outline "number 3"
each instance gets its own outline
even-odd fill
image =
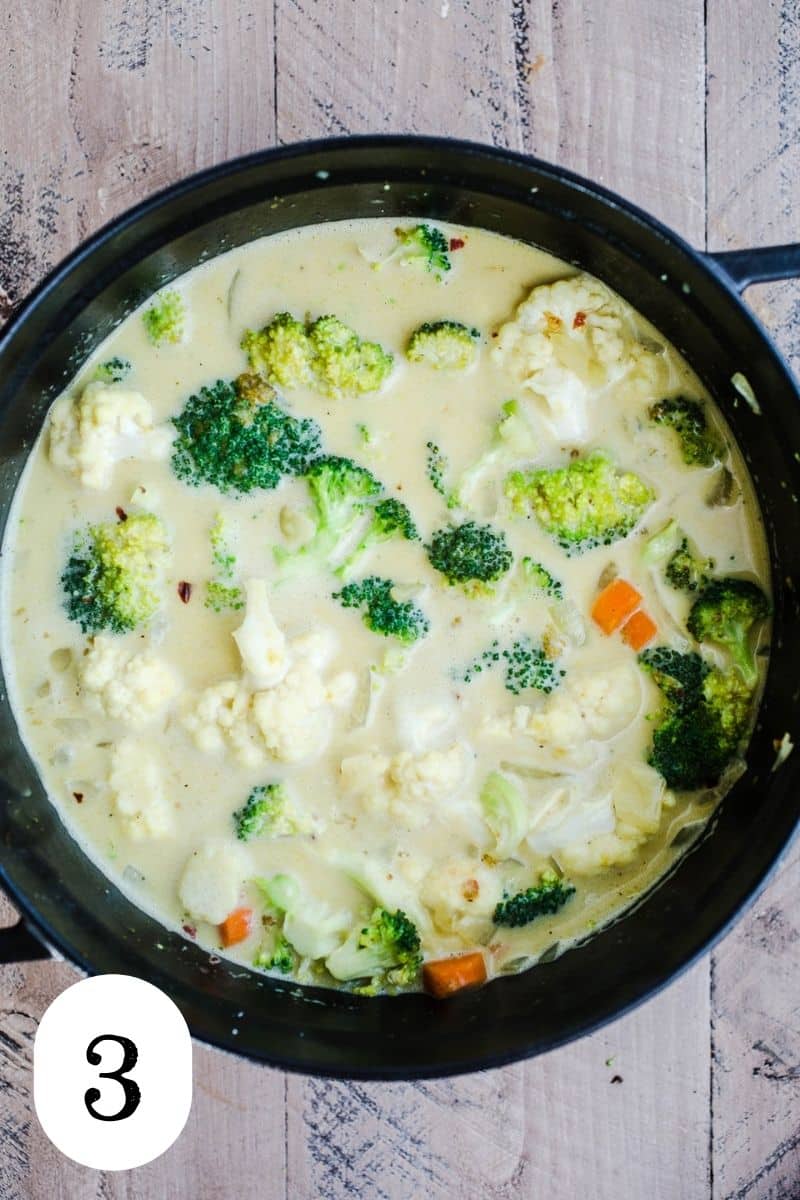
[[[112,1034],[103,1034],[93,1039],[86,1051],[87,1061],[94,1066],[101,1065],[103,1056],[94,1049],[102,1042],[107,1041],[115,1042],[121,1047],[123,1054],[122,1062],[115,1070],[98,1073],[100,1078],[116,1080],[122,1087],[124,1094],[124,1103],[119,1111],[110,1115],[105,1115],[97,1111],[94,1106],[101,1097],[101,1091],[92,1087],[85,1092],[84,1101],[90,1115],[97,1120],[106,1121],[116,1121],[125,1119],[133,1114],[140,1104],[141,1092],[135,1081],[125,1077],[136,1065],[138,1058],[138,1049],[132,1040],[124,1036]]]

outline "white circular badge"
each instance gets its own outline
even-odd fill
[[[172,1000],[149,982],[126,975],[104,975],[76,982],[52,1002],[42,1017],[34,1042],[34,1102],[37,1116],[47,1136],[61,1152],[82,1165],[100,1170],[122,1170],[142,1166],[162,1154],[179,1137],[190,1112],[192,1096],[192,1055],[190,1035],[185,1020]]]

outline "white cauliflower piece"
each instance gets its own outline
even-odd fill
[[[613,785],[613,803],[619,827],[623,826],[646,836],[656,833],[660,827],[662,812],[666,796],[665,781],[648,763],[634,761],[620,764],[616,770]]]
[[[221,753],[229,746],[246,766],[258,766],[266,757],[258,733],[251,719],[252,693],[237,680],[227,680],[211,686],[189,701],[181,716],[181,722],[199,749],[206,754]]]
[[[168,837],[174,831],[174,816],[172,807],[165,795],[161,767],[145,744],[135,739],[125,739],[116,746],[113,752],[109,777],[110,792],[124,832],[135,840]]]
[[[106,635],[98,635],[90,642],[88,651],[79,664],[79,676],[81,687],[98,698],[106,714],[113,719],[120,720],[132,729],[141,729],[161,717],[177,694],[179,681],[172,667],[152,651],[133,652],[117,639]]]
[[[459,934],[466,944],[473,944],[490,931],[495,907],[502,898],[502,885],[495,872],[477,859],[452,858],[434,866],[422,884],[420,898],[431,913],[434,925],[442,934]]]
[[[250,677],[255,689],[269,688],[279,683],[285,676],[290,664],[290,656],[286,638],[275,621],[269,605],[267,582],[263,579],[251,579],[246,584],[246,613],[243,623],[232,635],[239,651],[244,669]]]
[[[576,768],[598,757],[590,743],[609,741],[630,726],[640,711],[642,700],[641,673],[631,664],[623,663],[606,671],[594,670],[571,675],[559,689],[547,697],[537,709],[524,705],[517,706],[508,714],[490,717],[484,724],[484,731],[495,736],[515,737],[523,736],[548,754],[554,762],[562,761],[566,767]]]
[[[196,919],[219,925],[237,907],[245,881],[253,875],[254,869],[249,852],[242,846],[220,840],[211,840],[195,850],[188,860],[179,885],[179,898],[186,912]]]
[[[501,326],[492,353],[492,360],[533,396],[546,426],[554,437],[580,443],[589,437],[590,403],[601,391],[632,373],[646,381],[650,371],[654,382],[663,356],[641,344],[623,302],[600,281],[584,273],[573,277],[535,287],[517,309],[514,319]]]
[[[590,875],[606,870],[613,866],[625,865],[631,862],[635,856],[643,839],[635,835],[625,836],[618,831],[602,834],[590,840],[575,843],[559,851],[556,857],[561,868],[567,875]]]
[[[288,673],[283,681],[274,688],[254,694],[252,702],[253,718],[269,753],[281,761],[296,762],[318,754],[329,738],[332,705],[346,702],[349,686],[341,677],[327,685],[310,662],[301,660]]]
[[[133,457],[151,460],[167,458],[174,434],[167,425],[155,426],[152,406],[140,393],[118,385],[95,381],[88,384],[78,398],[66,394],[58,400],[51,411],[49,427],[49,455],[54,465],[76,477],[84,487],[103,490],[111,485],[114,465],[120,460]]]
[[[343,791],[361,804],[366,810],[379,815],[388,814],[408,827],[417,828],[427,824],[442,802],[462,793],[469,766],[468,756],[463,746],[455,744],[448,749],[416,756],[407,750],[390,756],[369,752],[344,759],[341,764],[340,777]]]

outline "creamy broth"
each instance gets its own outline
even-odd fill
[[[86,363],[65,394],[78,399],[99,364],[117,355],[133,364],[129,377],[111,388],[134,390],[152,406],[155,423],[168,425],[198,388],[247,370],[240,338],[284,310],[302,318],[330,313],[395,356],[392,374],[378,391],[330,399],[313,387],[277,388],[277,403],[320,424],[323,453],[354,458],[409,507],[422,540],[388,539],[367,552],[354,575],[388,577],[425,612],[430,631],[410,646],[376,634],[332,596],[343,582],[326,568],[284,578],[272,551],[310,534],[308,486],[300,476],[238,497],[176,479],[168,457],[124,457],[115,463],[108,487],[90,487],[50,459],[47,423],[20,484],[4,547],[4,662],[19,726],[53,803],[86,852],[134,902],[213,951],[249,965],[282,920],[253,880],[287,873],[340,941],[380,904],[415,920],[426,961],[480,950],[490,977],[565,949],[623,909],[670,866],[688,838],[679,831],[707,820],[723,788],[660,793],[648,776],[655,816],[633,836],[620,815],[646,761],[662,695],[618,632],[607,637],[589,616],[600,585],[616,576],[633,582],[659,631],[654,643],[691,649],[684,623],[694,597],[665,583],[662,563],[647,568],[641,559],[646,539],[673,519],[720,574],[767,580],[766,547],[750,482],[735,445],[695,375],[660,335],[626,307],[625,326],[653,369],[649,378],[623,374],[614,385],[587,395],[586,430],[560,433],[552,411],[494,353],[500,330],[534,286],[576,275],[573,269],[540,251],[488,232],[441,225],[446,237],[464,241],[442,279],[417,263],[385,262],[395,243],[394,222],[377,219],[309,227],[253,242],[203,264],[176,281],[188,315],[182,341],[153,345],[139,311],[124,321]],[[60,579],[77,528],[114,520],[117,509],[129,517],[149,510],[163,521],[172,547],[156,616],[132,632],[102,635],[129,655],[151,652],[172,673],[171,697],[149,723],[109,714],[109,684],[91,690],[84,673],[91,640],[65,612]],[[300,661],[326,697],[309,726],[307,754],[291,762],[252,735],[244,746],[197,712],[203,690],[247,679],[235,638],[246,608],[215,610],[204,603],[207,582],[220,576],[209,539],[219,514],[232,563],[223,579],[245,597],[249,581],[265,580],[269,606],[295,666]],[[516,515],[503,495],[503,479],[516,467],[560,467],[597,449],[652,488],[654,499],[628,536],[570,558],[531,516]],[[470,518],[504,532],[515,565],[490,594],[475,596],[445,582],[423,548],[435,530]],[[508,691],[502,650],[524,635],[536,645],[554,638],[553,599],[518,583],[524,556],[544,564],[558,580],[583,633],[570,638],[557,628],[557,688]],[[608,718],[625,688],[633,689],[633,714],[595,736],[585,731],[565,750],[525,731],[524,722],[590,680],[610,680],[599,718]],[[503,403],[518,398],[538,448],[488,464],[461,510],[449,508],[427,475],[428,442],[446,453],[448,478],[456,480],[487,451]],[[654,400],[679,394],[700,399],[725,448],[724,465],[687,466],[674,431],[652,424],[646,412]],[[435,370],[404,356],[409,336],[423,321],[454,320],[481,331],[477,362],[466,371]],[[488,774],[499,769],[521,794],[534,831],[501,860],[479,797]],[[284,781],[302,832],[237,839],[234,818],[254,788]],[[567,904],[518,928],[493,922],[496,905],[555,867],[576,887]],[[218,929],[228,907],[250,909],[248,936],[225,948]],[[300,935],[297,977],[334,986],[332,978]],[[708,504],[724,470],[734,476],[733,503]],[[500,660],[465,682],[466,669],[495,643]],[[725,653],[710,643],[701,649],[708,662],[726,666]],[[328,639],[327,658],[307,643],[322,631]],[[621,837],[626,846],[601,850],[595,839]],[[567,835],[552,815],[557,810],[571,825]],[[143,813],[155,796],[159,813]]]

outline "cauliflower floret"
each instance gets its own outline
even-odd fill
[[[193,852],[186,865],[179,886],[179,898],[186,912],[197,919],[219,925],[237,907],[244,882],[253,875],[254,870],[250,854],[244,847],[219,840],[211,840]]]
[[[133,652],[115,638],[100,634],[92,640],[79,668],[80,683],[84,690],[97,696],[108,717],[120,720],[133,729],[140,729],[161,717],[174,698],[179,688],[179,681],[172,667],[152,651]]]
[[[442,802],[462,792],[468,769],[468,758],[463,746],[456,744],[446,750],[416,756],[408,751],[402,751],[391,757],[375,753],[365,753],[344,759],[341,764],[340,775],[343,791],[362,804],[368,810],[379,815],[388,814],[412,829],[426,824]]]
[[[168,426],[154,426],[152,406],[140,393],[118,385],[95,381],[88,384],[78,399],[66,394],[56,402],[51,412],[49,431],[49,454],[53,464],[78,478],[83,486],[103,491],[110,486],[115,463],[127,457],[156,460],[163,459],[168,455],[173,435]]]
[[[644,839],[634,833],[626,837],[619,831],[604,833],[588,841],[575,843],[561,850],[556,857],[561,869],[569,875],[590,875],[615,866],[630,864]]]
[[[199,749],[205,753],[210,754],[223,752],[229,744],[245,766],[256,766],[264,761],[265,755],[260,739],[251,719],[251,709],[252,693],[237,680],[227,680],[207,688],[191,701],[181,715],[181,722]]]
[[[267,583],[262,579],[250,579],[246,585],[246,614],[243,623],[232,635],[240,653],[244,670],[248,673],[256,689],[273,687],[283,679],[289,667],[290,659],[286,638],[276,623],[269,606]]]
[[[326,684],[311,662],[300,659],[277,687],[255,693],[252,702],[253,719],[270,754],[281,761],[295,762],[320,753],[329,736],[330,708],[344,706],[352,697],[355,686],[355,677],[349,673],[343,673]]]
[[[115,807],[120,816],[122,827],[127,835],[136,840],[169,836],[174,830],[174,816],[172,808],[164,793],[162,770],[149,749],[140,741],[126,738],[114,748],[109,776],[109,785]]]
[[[569,676],[561,688],[546,698],[539,707],[517,706],[508,714],[489,718],[484,724],[484,731],[492,735],[511,737],[522,735],[534,742],[556,760],[563,759],[566,766],[579,767],[597,757],[596,749],[588,743],[609,741],[628,727],[638,714],[642,701],[642,685],[640,673],[634,665],[622,664],[605,672],[597,670]]]
[[[435,927],[442,933],[460,935],[466,944],[474,944],[490,931],[495,907],[502,898],[503,889],[500,880],[493,871],[479,860],[454,858],[434,866],[422,884],[421,900],[431,913]]]
[[[514,319],[501,327],[491,355],[495,363],[535,396],[546,426],[555,437],[576,442],[586,441],[589,433],[589,404],[594,394],[634,372],[639,380],[655,382],[664,356],[647,349],[638,339],[620,299],[597,279],[583,273],[551,284],[536,286],[517,309]]]

